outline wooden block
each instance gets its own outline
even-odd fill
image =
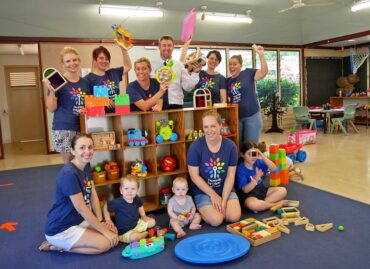
[[[290,234],[290,229],[284,225],[282,224],[280,224],[275,227],[281,232],[283,232],[287,234]]]
[[[315,226],[316,230],[317,230],[321,232],[325,232],[333,227],[333,223],[327,223],[325,224],[319,224]]]
[[[275,211],[280,208],[282,208],[282,206],[279,202],[279,204],[277,204],[270,208],[271,211]]]
[[[269,224],[269,222],[279,221],[280,223],[280,219],[274,216],[272,217],[262,219],[262,223],[263,222],[267,224]]]
[[[247,230],[247,231],[256,229],[258,226],[259,225],[255,222],[250,222],[252,223],[249,223],[246,225],[242,227],[242,231]]]
[[[288,202],[288,206],[291,207],[299,207],[300,202],[295,200],[289,200]]]
[[[313,224],[309,223],[308,222],[305,226],[306,231],[315,231],[315,226]]]
[[[295,226],[304,225],[308,223],[309,223],[309,219],[305,217],[303,217],[299,219],[294,222],[294,224]]]

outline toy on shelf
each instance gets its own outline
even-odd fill
[[[115,162],[107,162],[104,166],[105,171],[107,172],[107,176],[108,180],[115,180],[119,178],[119,167],[117,163]]]
[[[132,48],[133,46],[133,42],[131,38],[132,34],[132,33],[129,32],[127,28],[123,28],[121,27],[123,26],[114,24],[112,27],[115,40],[119,46],[120,46],[126,50],[128,50]]]
[[[281,236],[281,232],[275,227],[271,227],[253,218],[249,218],[232,224],[227,225],[226,229],[230,232],[239,235],[243,236],[248,239],[252,246],[257,246],[267,242],[278,238]]]
[[[56,92],[57,91],[67,83],[67,80],[54,68],[46,68],[43,73],[43,77],[49,80],[52,90]]]
[[[138,259],[148,257],[156,254],[159,253],[164,250],[165,246],[164,237],[162,236],[158,236],[160,237],[153,237],[149,239],[142,239],[138,242],[136,241],[131,243],[127,246],[124,249],[121,254],[124,257],[132,259]]]
[[[115,132],[97,132],[95,133],[91,133],[91,136],[93,140],[94,148],[96,150],[112,150],[121,148],[121,146],[120,144],[116,144],[115,137]]]
[[[148,144],[147,133],[145,129],[138,129],[130,128],[129,130],[128,128],[127,135],[128,141],[127,141],[129,146],[143,146],[147,144]]]
[[[143,162],[142,160],[138,160],[132,164],[131,167],[131,175],[133,175],[137,177],[146,177],[147,175],[147,167]]]
[[[196,89],[193,94],[193,104],[194,108],[205,107],[212,107],[212,100],[211,93],[208,89],[204,88],[199,88],[201,89]]]
[[[173,120],[168,120],[164,118],[163,119],[155,121],[155,127],[157,135],[156,136],[156,141],[159,145],[160,144],[165,141],[169,141],[168,140],[173,142],[177,140],[179,138],[178,137],[177,133],[173,132],[174,126]]]
[[[157,69],[155,73],[155,77],[158,82],[161,83],[164,81],[172,82],[176,77],[176,76],[172,68],[173,64],[173,60],[171,59],[167,61],[165,66],[161,66],[163,67]]]
[[[221,135],[224,136],[230,136],[231,134],[230,130],[229,129],[229,125],[226,118],[221,118]]]
[[[161,169],[165,172],[170,172],[174,171],[177,167],[177,162],[175,158],[171,156],[164,156],[160,161],[160,165]]]
[[[92,173],[95,185],[96,184],[103,184],[106,180],[106,171],[103,171],[101,166],[100,165],[96,165],[93,170],[93,173]]]
[[[171,197],[170,188],[162,188],[160,191],[160,204],[163,205],[167,205],[170,198]]]
[[[187,142],[188,141],[192,141],[197,139],[203,136],[203,131],[201,130],[187,130],[185,134]]]

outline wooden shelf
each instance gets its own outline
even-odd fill
[[[130,173],[130,167],[134,159],[142,159],[148,168],[148,175],[139,179],[141,183],[140,190],[145,210],[152,211],[166,207],[159,204],[159,190],[163,187],[170,187],[172,184],[172,179],[179,175],[183,175],[187,174],[186,157],[187,151],[192,141],[185,140],[185,126],[198,130],[202,130],[202,117],[203,113],[212,108],[187,108],[183,109],[177,109],[158,112],[133,112],[123,115],[119,115],[111,113],[103,117],[98,117],[90,122],[85,114],[80,115],[81,129],[81,133],[90,133],[103,127],[104,131],[115,131],[116,144],[121,144],[121,148],[109,150],[96,150],[94,158],[99,164],[99,157],[106,161],[106,152],[114,152],[107,158],[111,161],[116,161],[120,167],[122,177]],[[155,125],[155,120],[160,118],[166,118],[174,121],[174,130],[178,135],[178,141],[166,141],[157,145],[155,138],[156,134]],[[214,108],[220,113],[221,117],[228,119],[230,132],[233,134],[227,137],[231,139],[238,145],[238,106],[230,104],[224,107]],[[127,140],[126,133],[129,128],[138,128],[147,130],[150,143],[143,146],[127,146]],[[118,190],[120,179],[115,180],[107,180],[103,183],[94,185],[98,187],[98,192],[111,192],[106,195],[116,197],[120,195]],[[161,158],[168,155],[173,156],[177,162],[177,170],[170,172],[163,172],[160,167],[160,162]]]

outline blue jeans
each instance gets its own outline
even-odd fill
[[[210,196],[209,196],[205,194],[198,194],[194,196],[194,200],[195,204],[198,209],[205,206],[210,205],[212,205],[212,200],[211,202]],[[238,199],[237,193],[236,195],[234,188],[229,195],[228,200],[228,201],[234,199]]]
[[[258,144],[260,135],[262,130],[262,118],[259,110],[258,112],[251,116],[239,119],[239,132],[240,146],[242,145],[244,141],[249,140],[257,144]]]

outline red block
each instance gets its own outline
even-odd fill
[[[104,106],[87,106],[85,109],[87,117],[88,116],[103,116],[105,115],[105,111]]]
[[[126,114],[130,113],[130,106],[116,106],[115,109],[115,113],[120,115],[122,114]]]

